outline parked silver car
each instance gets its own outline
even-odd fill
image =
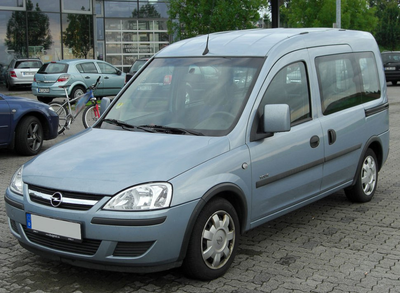
[[[10,90],[17,86],[29,86],[32,84],[33,80],[35,74],[42,65],[43,64],[41,60],[33,58],[27,59],[15,59],[11,61],[8,67],[7,71],[5,75],[5,79],[6,87]]]
[[[101,82],[94,94],[96,97],[100,97],[117,94],[125,84],[125,73],[108,63],[100,60],[82,59],[74,59],[72,60],[63,60],[55,62],[45,63],[34,76],[34,80],[32,84],[32,93],[36,96],[38,100],[47,103],[51,102],[55,97],[65,97],[64,89],[59,86],[71,85],[68,89],[68,94],[71,99],[84,94],[89,86],[95,83],[98,77],[101,76]]]

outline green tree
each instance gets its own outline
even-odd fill
[[[291,0],[280,7],[281,14],[289,27],[332,27],[336,20],[336,0]],[[341,27],[345,29],[352,29],[373,32],[377,25],[378,19],[375,15],[376,8],[370,6],[368,0],[341,0]]]
[[[399,5],[397,0],[379,1],[376,4],[377,8],[377,12],[376,14],[379,19],[379,22],[376,31],[375,37],[378,43],[383,47],[389,50],[398,50],[400,46],[400,10]]]
[[[26,56],[31,57],[35,55],[36,51],[32,50],[27,51],[27,44],[29,48],[40,48],[43,50],[49,49],[53,43],[50,28],[49,19],[47,15],[41,12],[38,2],[34,8],[32,1],[28,0],[27,3],[27,12],[19,11],[12,12],[12,15],[7,24],[7,29],[5,43],[9,50],[14,50],[14,54],[17,56]],[[28,23],[28,30],[26,27],[26,23]]]
[[[147,4],[142,6],[141,6],[139,10],[135,9],[132,13],[132,18],[161,18],[161,16],[160,14],[153,5],[149,4]]]
[[[93,40],[93,35],[92,31],[93,25],[92,16],[85,14],[68,14],[67,19],[68,26],[63,33],[63,40],[64,44],[70,48],[75,56],[79,58],[87,58],[89,53],[94,47]],[[80,10],[85,10],[83,6]]]
[[[258,11],[265,1],[261,0],[170,0],[168,14],[169,14],[168,27],[168,31],[170,35],[174,35],[178,39],[184,39],[201,34],[205,34],[220,31],[254,28],[260,16]]]

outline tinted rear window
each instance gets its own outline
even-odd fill
[[[68,65],[67,64],[59,63],[46,63],[39,69],[38,73],[51,74],[62,73],[66,73],[68,69]]]
[[[42,65],[43,64],[39,61],[17,61],[15,67],[16,68],[40,68]]]

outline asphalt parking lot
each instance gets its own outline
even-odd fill
[[[0,293],[11,292],[61,292],[141,292],[219,292],[360,292],[400,292],[400,181],[399,155],[400,147],[400,87],[388,85],[391,137],[389,158],[379,175],[378,188],[372,201],[365,204],[356,204],[348,202],[343,192],[339,192],[248,232],[242,238],[238,254],[231,268],[225,276],[209,282],[196,281],[185,278],[179,269],[153,274],[134,274],[89,270],[49,261],[32,254],[19,246],[17,241],[10,233],[5,212],[4,200],[0,200]],[[6,189],[15,170],[31,158],[18,156],[14,152],[2,149],[0,153],[0,194],[4,195]],[[70,130],[56,139],[44,143],[44,150],[83,129],[82,123],[79,119]],[[34,98],[28,89],[13,91],[12,95]],[[0,93],[8,93],[4,86],[0,84]]]

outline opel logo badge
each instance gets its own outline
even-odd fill
[[[61,205],[63,198],[62,194],[59,192],[55,192],[50,199],[50,202],[53,207],[59,207]]]

